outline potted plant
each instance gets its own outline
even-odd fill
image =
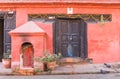
[[[43,53],[45,54],[41,57],[37,57],[36,60],[36,61],[41,63],[42,62],[44,67],[44,71],[53,70],[55,68],[56,64],[56,59],[57,61],[60,57],[61,59],[61,54],[60,53],[58,54],[52,54],[47,51]]]
[[[46,57],[47,61],[47,68],[53,70],[54,69],[56,65],[56,61],[60,58],[61,58],[61,54],[60,53],[58,54],[49,54],[46,56],[47,58]]]
[[[2,62],[5,68],[11,68],[11,51],[9,50],[7,50],[6,54],[5,52],[2,60]]]

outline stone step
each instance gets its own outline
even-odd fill
[[[19,73],[21,75],[27,75],[25,76],[29,75],[29,76],[34,74],[34,69],[33,68],[30,68],[26,69],[19,69],[17,73]]]
[[[61,58],[60,61],[59,59],[57,63],[60,64],[91,64],[92,63],[92,59],[90,58],[85,58],[85,59],[78,57],[67,57],[65,58]]]

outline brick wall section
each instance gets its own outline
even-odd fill
[[[116,3],[116,4],[120,3],[120,0],[0,0],[0,3],[51,3],[56,2],[65,3],[63,2],[70,3]]]

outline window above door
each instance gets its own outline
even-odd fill
[[[80,18],[84,20],[85,22],[90,23],[95,23],[103,21],[106,22],[111,22],[112,20],[112,15],[110,14],[70,14],[72,15],[64,14],[29,14],[28,16],[28,20],[31,21],[38,21],[47,22],[51,22],[55,21],[56,18],[72,18],[72,19],[76,18]]]

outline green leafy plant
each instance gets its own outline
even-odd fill
[[[5,54],[4,52],[4,57],[5,59],[10,58],[11,58],[11,50],[9,48]]]
[[[44,51],[46,52],[43,52],[43,56],[41,57],[35,57],[35,61],[39,63],[43,63],[43,67],[44,69],[42,70],[46,71],[50,71],[54,69],[56,65],[56,61],[62,57],[61,53],[56,54],[52,54],[48,51]]]
[[[39,73],[43,71],[42,70],[38,68],[35,68],[34,71],[35,73]]]
[[[62,57],[61,53],[56,54],[52,54],[48,51],[45,51],[43,56],[41,57],[37,57],[34,59],[38,62],[51,62],[56,61],[56,60],[61,58]]]
[[[3,56],[2,62],[5,68],[11,68],[11,52],[8,48],[7,52],[4,53],[4,58]]]
[[[43,57],[41,59],[42,62],[51,62],[56,61],[56,60],[61,58],[62,55],[60,53],[58,54],[52,54],[48,52],[45,52]]]

